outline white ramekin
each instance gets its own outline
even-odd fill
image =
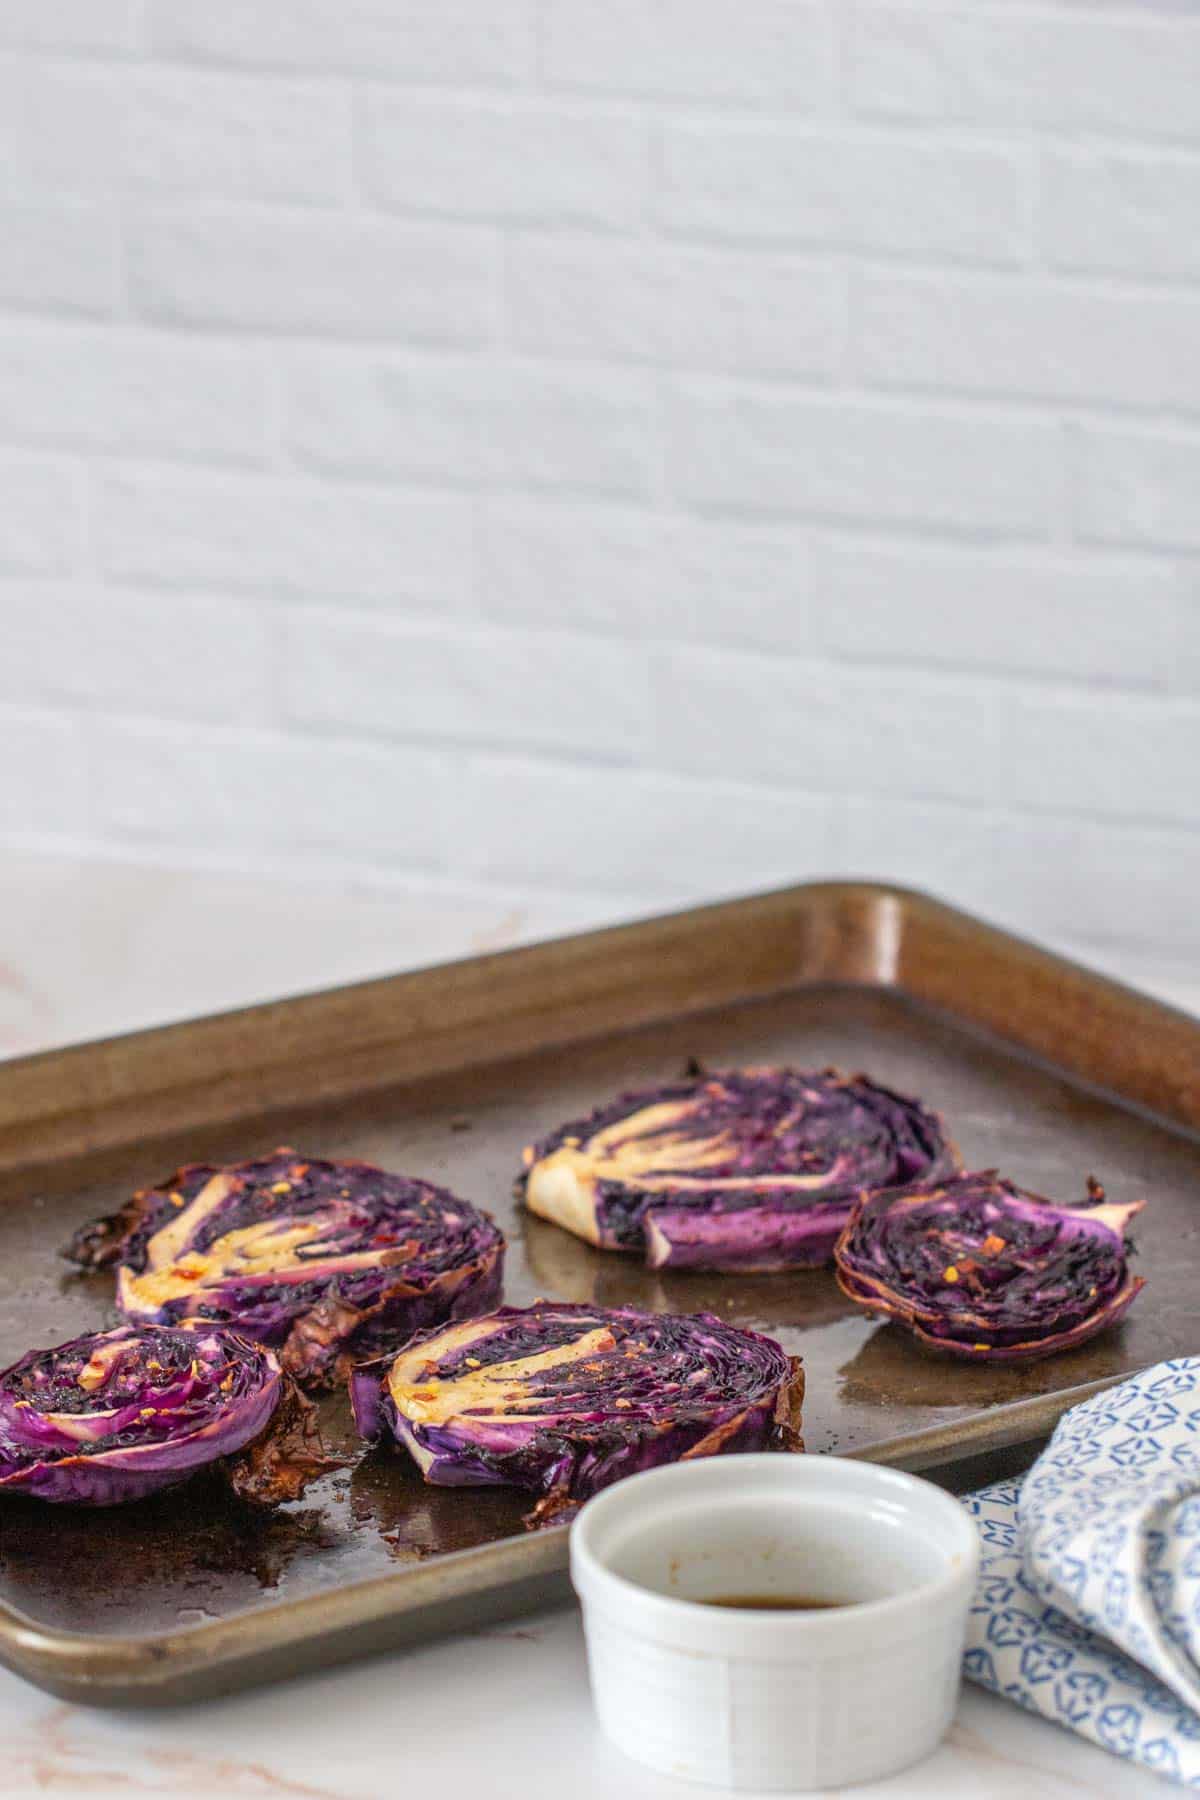
[[[588,1502],[571,1528],[571,1576],[582,1605],[593,1694],[602,1729],[629,1756],[662,1772],[728,1787],[801,1790],[881,1778],[932,1751],[948,1726],[958,1693],[965,1621],[980,1558],[975,1528],[956,1500],[926,1481],[887,1468],[826,1456],[757,1453],[680,1463],[623,1480]],[[768,1593],[853,1602],[822,1611],[748,1610],[697,1604],[708,1597]]]

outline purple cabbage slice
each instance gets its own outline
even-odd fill
[[[1128,1272],[1125,1228],[1144,1203],[1107,1204],[1101,1184],[1089,1178],[1088,1203],[1069,1207],[1022,1190],[993,1171],[965,1172],[937,1185],[920,1183],[862,1197],[836,1248],[837,1281],[848,1297],[868,1310],[906,1325],[921,1343],[955,1356],[982,1361],[1023,1361],[1046,1357],[1082,1343],[1120,1319],[1145,1282]]]
[[[385,1172],[365,1162],[307,1159],[284,1147],[267,1156],[220,1168],[201,1164],[187,1166],[160,1186],[138,1192],[115,1217],[83,1227],[64,1254],[87,1269],[117,1264],[117,1304],[130,1320],[168,1324],[196,1318],[227,1324],[263,1343],[280,1346],[283,1367],[307,1386],[329,1381],[344,1357],[347,1364],[449,1319],[471,1317],[495,1305],[500,1293],[505,1239],[488,1214],[426,1181]]]
[[[827,1263],[859,1192],[949,1173],[959,1166],[958,1154],[936,1113],[860,1075],[761,1067],[695,1076],[657,1089],[629,1092],[527,1148],[518,1187],[529,1209],[603,1249],[642,1251],[651,1267],[770,1272]]]
[[[539,1525],[567,1517],[583,1500],[624,1476],[671,1461],[766,1448],[803,1449],[800,1433],[804,1380],[801,1365],[770,1338],[725,1324],[711,1314],[667,1315],[541,1301],[526,1309],[505,1307],[484,1318],[452,1325],[417,1339],[398,1354],[357,1368],[350,1377],[351,1400],[361,1434],[371,1440],[391,1436],[408,1450],[430,1484],[516,1486],[542,1496],[526,1523]]]
[[[85,1335],[50,1349],[30,1351],[0,1375],[0,1493],[19,1493],[58,1503],[106,1506],[136,1500],[181,1483],[199,1469],[216,1464],[240,1498],[265,1506],[297,1498],[311,1479],[343,1463],[325,1450],[316,1423],[316,1410],[283,1372],[274,1353],[223,1327],[123,1326],[108,1332]]]

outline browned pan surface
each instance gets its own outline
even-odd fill
[[[521,1304],[538,1296],[685,1311],[705,1309],[775,1336],[807,1363],[806,1438],[811,1451],[863,1452],[922,1467],[1045,1431],[1067,1390],[1116,1376],[1200,1344],[1200,1140],[885,984],[854,987],[801,979],[789,991],[705,1008],[701,969],[688,1015],[589,1038],[583,1013],[572,1044],[569,1018],[548,1048],[461,1065],[419,1080],[275,1108],[248,1121],[205,1123],[0,1175],[0,1358],[112,1321],[110,1278],[73,1276],[54,1254],[74,1226],[185,1160],[239,1158],[287,1141],[310,1155],[355,1155],[438,1180],[496,1213],[509,1237],[506,1299]],[[691,1055],[711,1064],[772,1061],[861,1068],[943,1111],[969,1166],[998,1166],[1032,1190],[1074,1199],[1094,1172],[1117,1200],[1145,1195],[1149,1203],[1135,1230],[1139,1270],[1149,1282],[1123,1327],[1065,1356],[1021,1369],[959,1366],[922,1353],[904,1334],[858,1315],[823,1271],[784,1276],[654,1275],[627,1258],[600,1253],[515,1207],[510,1188],[524,1142],[618,1089],[672,1079]],[[526,1540],[518,1523],[527,1501],[517,1494],[428,1489],[401,1456],[372,1451],[352,1472],[324,1479],[304,1501],[263,1522],[201,1480],[177,1494],[103,1514],[10,1501],[0,1518],[0,1656],[62,1692],[103,1698],[175,1696],[396,1639],[401,1614],[410,1628],[487,1616],[537,1598],[536,1584],[562,1566],[562,1533]],[[338,1398],[325,1407],[331,1435],[354,1447],[347,1410]],[[1160,1010],[1133,999],[1128,1029],[1139,1030]],[[445,1562],[446,1553],[499,1545],[489,1557]],[[436,1611],[461,1591],[465,1612]],[[1110,1007],[1122,992],[1097,983]]]

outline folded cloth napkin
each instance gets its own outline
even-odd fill
[[[969,1618],[964,1670],[969,1678],[1149,1769],[1200,1791],[1200,1356],[1165,1362],[1087,1400],[1064,1415],[1044,1453],[1019,1483],[1000,1483],[964,1500],[978,1526],[983,1554],[979,1585]]]

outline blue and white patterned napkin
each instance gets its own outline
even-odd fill
[[[980,1532],[983,1555],[979,1585],[969,1619],[965,1675],[1113,1752],[1200,1791],[1200,1356],[1165,1362],[1086,1401],[1064,1416],[1042,1456],[1019,1484],[1000,1484],[965,1499]]]

